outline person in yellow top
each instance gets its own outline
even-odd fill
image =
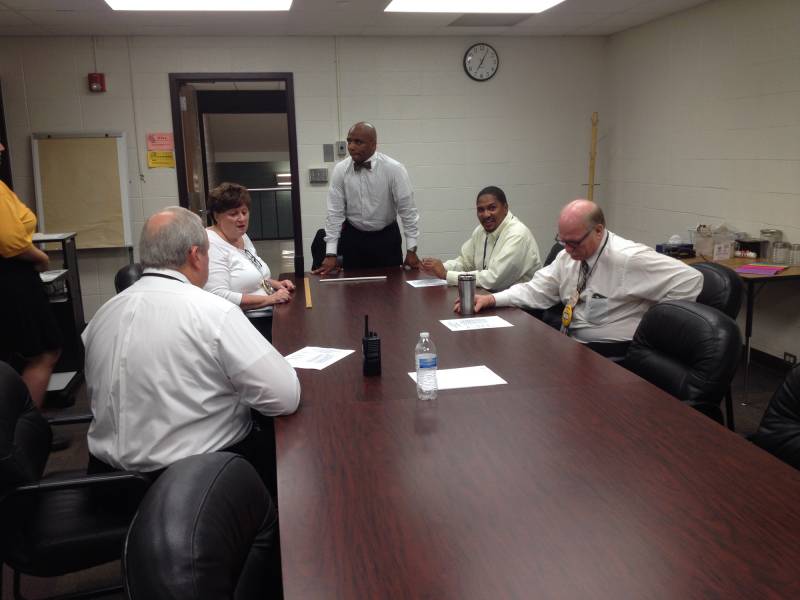
[[[60,354],[62,343],[61,335],[38,273],[47,269],[49,264],[49,256],[32,244],[32,234],[36,227],[36,218],[33,212],[0,180],[0,333],[0,357],[20,370],[35,405],[41,410],[50,377]],[[0,142],[0,159],[5,148]]]

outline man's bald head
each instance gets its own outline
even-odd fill
[[[349,129],[347,137],[348,151],[355,164],[360,164],[369,159],[375,152],[377,145],[377,133],[375,127],[371,124],[367,122],[358,122]]]
[[[197,215],[182,207],[169,207],[148,218],[142,230],[139,247],[141,265],[146,268],[181,270],[197,286],[196,280],[202,279],[203,264],[197,264],[197,255],[205,255],[205,275],[207,279],[207,261],[208,237],[200,219]],[[206,283],[203,279],[200,287]]]
[[[583,199],[577,199],[565,205],[560,214],[558,224],[559,236],[569,255],[575,260],[584,260],[593,255],[599,246],[603,238],[605,230],[605,219],[601,208],[593,202]]]

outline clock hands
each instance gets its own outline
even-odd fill
[[[485,59],[488,54],[488,48],[484,53],[484,54],[481,60],[476,69],[476,74],[478,70],[479,71]]]

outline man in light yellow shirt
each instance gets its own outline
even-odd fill
[[[501,189],[490,185],[479,192],[476,202],[476,209],[479,225],[462,247],[458,258],[443,262],[436,258],[424,258],[421,264],[423,270],[447,281],[449,285],[456,285],[460,273],[475,274],[477,286],[492,291],[501,291],[517,283],[529,281],[541,266],[538,246],[530,230],[510,212],[505,194]]]

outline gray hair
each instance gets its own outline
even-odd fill
[[[142,230],[139,247],[141,264],[144,268],[177,269],[184,265],[193,245],[208,250],[208,239],[206,231],[199,216],[183,207],[171,206],[148,218]],[[170,217],[164,221],[163,214],[169,212]],[[157,222],[153,223],[154,217],[160,217]]]

